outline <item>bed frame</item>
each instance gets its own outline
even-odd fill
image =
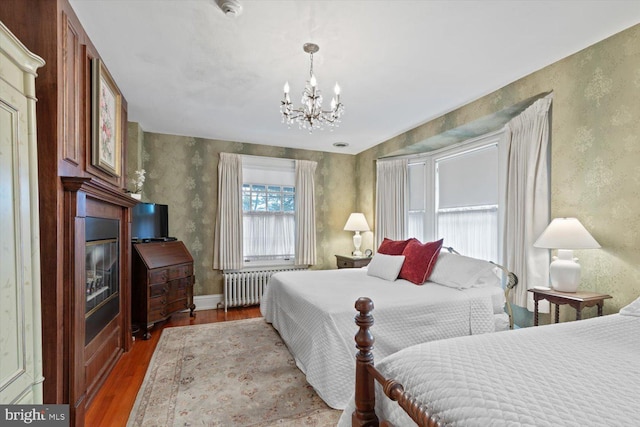
[[[513,288],[518,285],[518,277],[512,272],[507,269],[507,268],[492,261],[487,261],[504,272],[503,280],[506,280],[505,287],[505,292],[506,308],[509,319],[509,328],[512,329],[514,325],[512,308],[510,302],[510,293]],[[444,249],[453,254],[462,255],[451,247],[441,247]]]
[[[443,426],[438,418],[429,413],[429,407],[415,400],[409,393],[404,391],[404,387],[395,380],[385,378],[374,366],[372,350],[375,341],[370,329],[374,322],[371,312],[374,307],[373,301],[366,297],[361,297],[355,302],[355,307],[359,314],[354,318],[359,329],[355,336],[356,347],[358,351],[356,357],[355,410],[352,414],[352,427],[361,427],[392,426],[390,422],[384,421],[380,422],[375,412],[375,380],[380,383],[386,396],[400,405],[403,409],[419,426],[430,427]]]

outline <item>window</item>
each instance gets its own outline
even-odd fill
[[[451,246],[463,254],[481,259],[498,260],[498,219],[499,199],[498,164],[498,147],[496,143],[471,149],[445,157],[435,159],[436,187],[436,225],[437,235],[445,238],[447,246]]]
[[[424,242],[444,237],[444,246],[451,246],[463,255],[500,262],[501,258],[501,246],[500,242],[502,213],[500,203],[502,191],[501,165],[499,143],[501,132],[484,136],[458,145],[453,148],[438,150],[427,155],[413,158],[409,161],[407,219],[407,237],[415,237]]]
[[[242,196],[243,218],[243,256],[245,265],[283,264],[294,263],[295,257],[295,165],[292,160],[272,158],[258,158],[250,156],[243,156],[243,179]]]

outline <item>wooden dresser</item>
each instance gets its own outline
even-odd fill
[[[193,258],[181,241],[135,243],[132,260],[132,322],[144,330],[143,339],[150,339],[149,329],[156,323],[166,319],[176,312],[190,308],[190,315],[194,316],[193,289],[195,278],[193,274]]]

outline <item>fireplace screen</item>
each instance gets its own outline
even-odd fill
[[[86,247],[86,317],[91,315],[110,300],[118,295],[118,239],[109,239],[107,240],[102,240],[87,242]]]
[[[85,344],[89,343],[119,312],[119,224],[118,220],[102,218],[86,217],[85,222],[85,233],[86,237],[85,254],[85,316],[86,320],[85,337]]]

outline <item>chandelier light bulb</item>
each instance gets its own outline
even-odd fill
[[[284,93],[287,94],[289,93],[290,89],[288,82],[289,81],[285,82],[284,87]]]
[[[336,99],[334,98],[332,98],[331,105],[331,109],[334,110],[336,106]]]
[[[336,81],[336,83],[334,87],[334,92],[336,95],[340,95],[340,87]]]
[[[316,87],[317,83],[317,81],[315,75],[311,75],[311,77],[309,81],[309,82],[312,87]]]

